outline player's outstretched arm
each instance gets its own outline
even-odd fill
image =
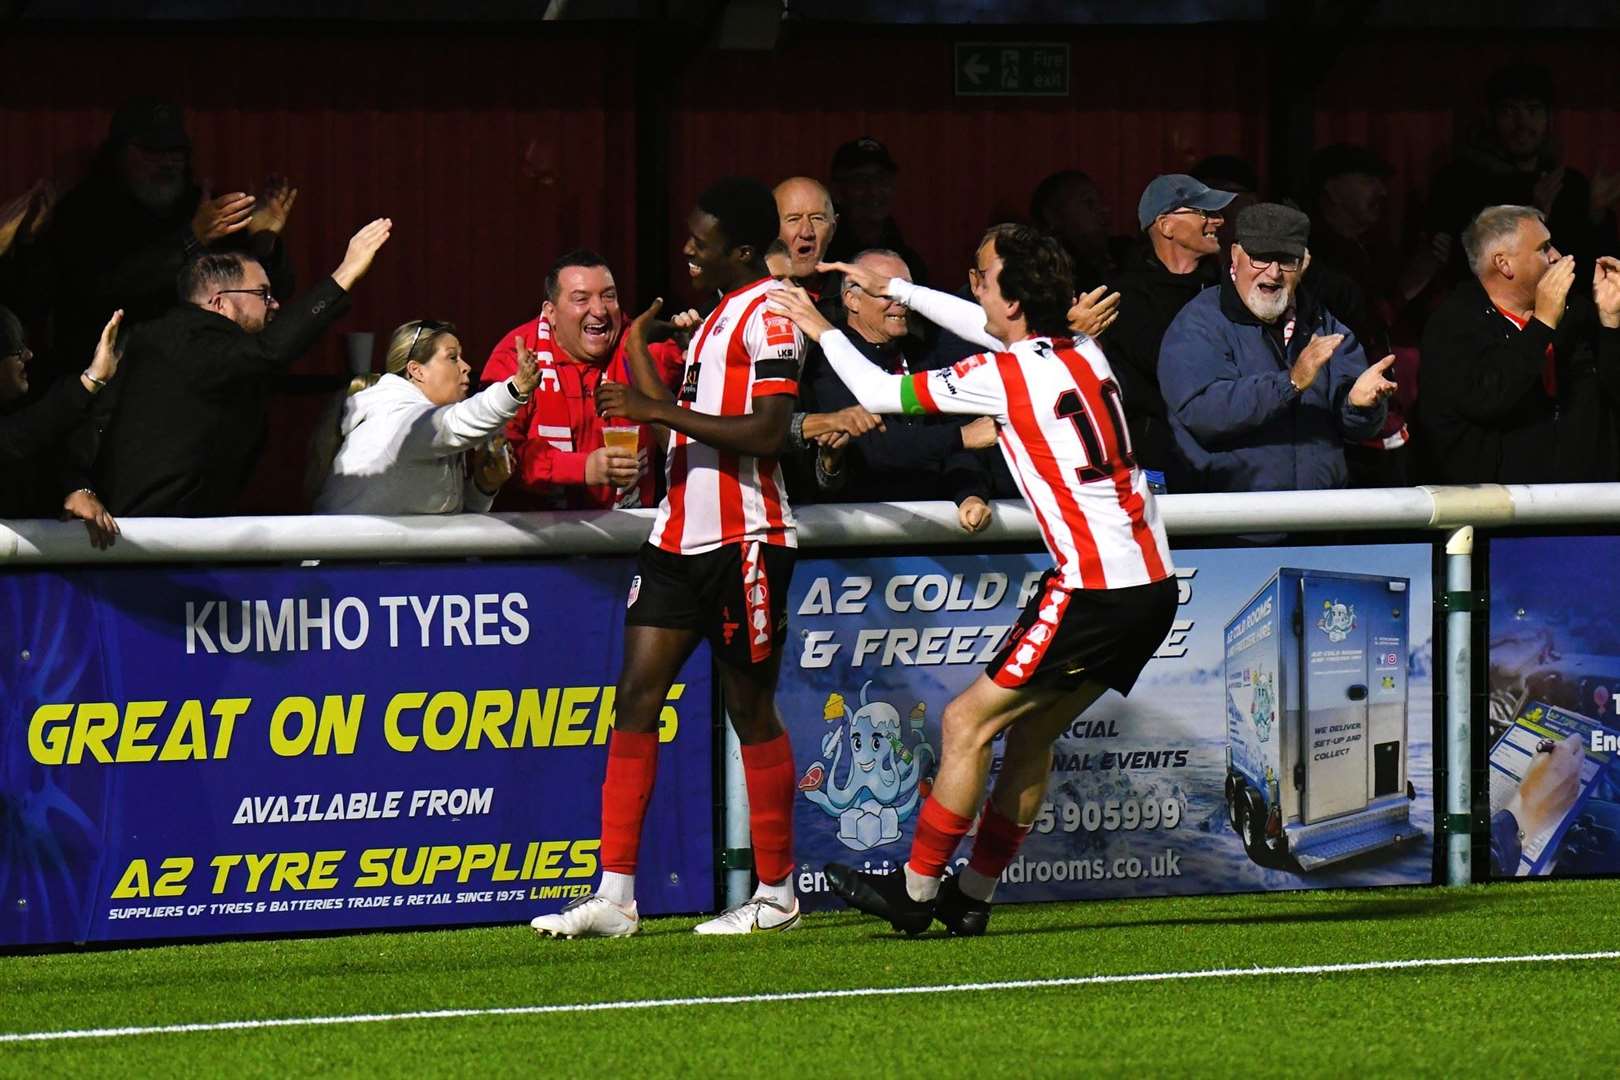
[[[818,271],[839,271],[870,295],[893,298],[905,304],[920,315],[953,334],[984,349],[1002,351],[1007,345],[985,331],[985,312],[978,303],[947,293],[925,287],[901,278],[886,278],[856,264],[836,262],[818,264]]]
[[[877,414],[902,412],[900,384],[906,376],[889,374],[870,362],[823,316],[805,291],[797,287],[788,287],[768,293],[768,305],[770,310],[789,316],[806,336],[820,344],[834,372],[865,409]]]

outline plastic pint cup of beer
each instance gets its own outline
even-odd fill
[[[638,453],[640,426],[633,424],[627,425],[611,425],[603,428],[604,445],[610,450],[624,453],[633,457]]]

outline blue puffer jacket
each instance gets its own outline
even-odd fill
[[[1368,366],[1363,350],[1349,330],[1303,288],[1296,295],[1296,326],[1285,352],[1278,334],[1244,307],[1231,280],[1227,279],[1201,292],[1174,318],[1161,343],[1158,372],[1178,453],[1183,458],[1195,490],[1216,492],[1340,488],[1348,482],[1343,442],[1374,437],[1383,423],[1387,407],[1382,401],[1368,410],[1349,405],[1349,388]],[[1327,366],[1304,393],[1295,393],[1288,372],[1313,335],[1345,334]]]

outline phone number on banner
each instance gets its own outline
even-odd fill
[[[1033,824],[1033,832],[1048,834],[1058,830],[1071,833],[1083,830],[1089,832],[1133,831],[1139,829],[1176,829],[1182,820],[1183,810],[1180,798],[1131,798],[1043,804]]]

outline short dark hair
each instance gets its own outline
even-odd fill
[[[1069,337],[1068,313],[1075,300],[1072,265],[1069,257],[1055,238],[1031,226],[1015,224],[1001,224],[988,229],[980,243],[993,242],[995,254],[1004,261],[999,276],[1000,291],[1006,300],[1019,303],[1028,326],[1039,336]]]
[[[730,248],[747,246],[752,248],[755,260],[762,260],[772,239],[780,234],[780,220],[774,196],[764,184],[750,178],[732,177],[716,181],[697,198],[696,205],[699,210],[714,217]]]
[[[1068,191],[1083,185],[1095,185],[1093,179],[1085,171],[1071,169],[1053,173],[1042,180],[1031,194],[1029,212],[1031,223],[1040,228],[1048,227],[1050,212],[1061,196]]]
[[[600,267],[608,268],[608,264],[604,258],[593,250],[582,248],[576,248],[562,255],[549,269],[544,280],[544,287],[546,299],[555,304],[560,294],[560,275],[563,270],[573,267],[592,268]]]
[[[177,277],[177,293],[182,301],[193,302],[202,294],[240,286],[245,274],[245,265],[252,257],[238,252],[218,252],[206,251],[191,258],[182,267]]]
[[[1494,112],[1510,100],[1535,101],[1550,109],[1554,102],[1552,72],[1545,66],[1532,63],[1519,63],[1497,69],[1488,76],[1485,88],[1488,108]]]

